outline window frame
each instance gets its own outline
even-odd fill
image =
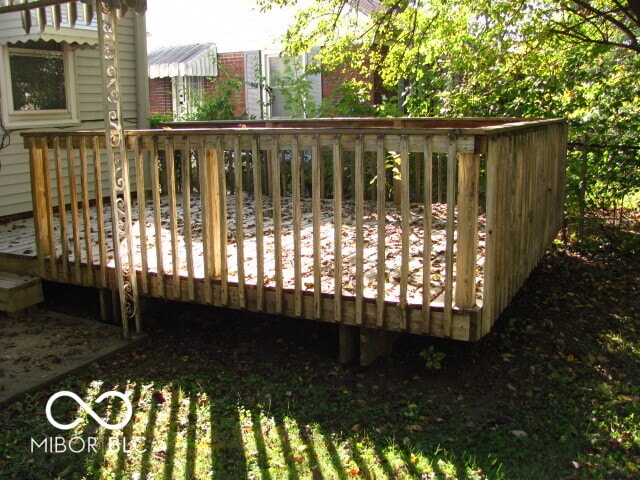
[[[0,79],[0,92],[2,103],[2,115],[5,126],[13,128],[52,126],[63,126],[79,124],[76,95],[75,59],[67,44],[59,41],[60,50],[42,49],[33,49],[28,46],[10,45],[1,45],[2,54],[3,74]],[[25,111],[15,110],[13,102],[13,87],[10,63],[10,55],[13,51],[28,55],[40,56],[49,53],[60,55],[63,61],[65,83],[66,109],[46,110],[31,110]]]

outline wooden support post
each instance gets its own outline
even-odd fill
[[[458,241],[456,272],[455,306],[459,308],[472,308],[476,302],[475,298],[478,236],[478,203],[479,181],[479,168],[480,158],[478,154],[468,153],[460,153],[459,158],[458,195],[458,232],[457,243]]]
[[[52,253],[50,247],[51,242],[48,236],[49,231],[48,202],[50,202],[49,196],[51,192],[47,190],[46,185],[49,183],[42,180],[49,175],[48,168],[50,167],[44,163],[43,149],[38,146],[35,138],[31,138],[29,146],[31,181],[34,222],[36,237],[36,244],[37,254],[40,265],[40,274],[44,275],[45,257]]]
[[[397,332],[392,332],[382,329],[375,329],[360,327],[360,362],[361,366],[367,366],[374,362],[379,357],[391,354],[393,344],[400,334]]]
[[[367,366],[374,362],[378,357],[391,354],[393,344],[401,334],[397,332],[392,332],[382,329],[377,329],[347,325],[339,325],[339,362],[343,364],[348,363],[357,358],[359,350],[359,359],[361,366]]]
[[[201,192],[202,200],[203,216],[206,216],[205,223],[207,231],[205,237],[206,244],[204,247],[204,251],[207,257],[206,262],[207,270],[206,275],[207,279],[216,278],[220,277],[221,273],[221,256],[223,250],[220,245],[220,230],[221,224],[219,198],[220,200],[220,191],[218,179],[218,163],[220,160],[216,149],[207,149],[205,153],[205,161],[201,163],[201,168],[202,184],[206,188]]]
[[[339,326],[339,363],[344,364],[348,363],[357,358],[359,335],[358,327],[343,324]]]

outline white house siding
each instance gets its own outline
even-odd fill
[[[32,211],[31,189],[28,152],[24,147],[21,134],[29,129],[22,129],[11,132],[10,145],[0,151],[0,218]],[[102,79],[98,46],[83,45],[74,50],[78,116],[81,124],[71,127],[64,127],[61,131],[104,129],[104,119],[102,95]],[[138,127],[136,75],[135,28],[134,12],[129,12],[124,19],[120,19],[117,32],[120,45],[121,96],[123,109],[124,127],[128,129]],[[0,15],[0,41],[4,42],[7,34],[14,35],[20,30],[20,19],[18,15]],[[69,38],[55,34],[55,29],[47,26],[47,32],[57,40],[73,42],[79,37]],[[108,166],[103,164],[103,192],[108,195]],[[34,128],[33,131],[51,131],[57,129],[53,123],[51,126]],[[145,105],[148,100],[140,99],[140,104]],[[57,195],[54,184],[54,200]],[[36,31],[38,27],[33,27],[32,32]],[[69,183],[65,177],[65,186]],[[140,81],[147,82],[146,77]],[[93,163],[91,156],[88,162]],[[80,162],[76,158],[76,166]],[[143,58],[146,64],[146,54]]]

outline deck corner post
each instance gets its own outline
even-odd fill
[[[339,363],[344,364],[349,363],[357,358],[359,338],[359,328],[355,326],[342,324],[339,327]]]
[[[478,235],[478,211],[480,155],[473,153],[459,153],[458,193],[458,242],[455,289],[455,306],[462,309],[472,309],[475,305]]]
[[[51,200],[51,191],[47,189],[48,182],[42,181],[49,176],[48,165],[45,165],[45,157],[43,146],[38,146],[35,138],[31,138],[29,142],[29,149],[32,197],[34,221],[34,225],[36,234],[36,249],[38,258],[41,262],[41,268],[44,269],[44,258],[51,253],[50,245],[49,230],[48,204]],[[41,275],[44,275],[45,271],[40,271]]]

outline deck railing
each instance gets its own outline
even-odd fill
[[[134,220],[133,241],[140,294],[365,326],[469,340],[484,335],[527,276],[558,229],[562,217],[565,123],[556,120],[507,128],[499,121],[445,122],[409,120],[390,122],[374,121],[262,124],[222,124],[215,127],[126,132]],[[106,203],[104,136],[102,132],[27,134],[25,142],[30,152],[38,255],[42,277],[112,289],[110,217]],[[486,256],[479,248],[486,234]]]

